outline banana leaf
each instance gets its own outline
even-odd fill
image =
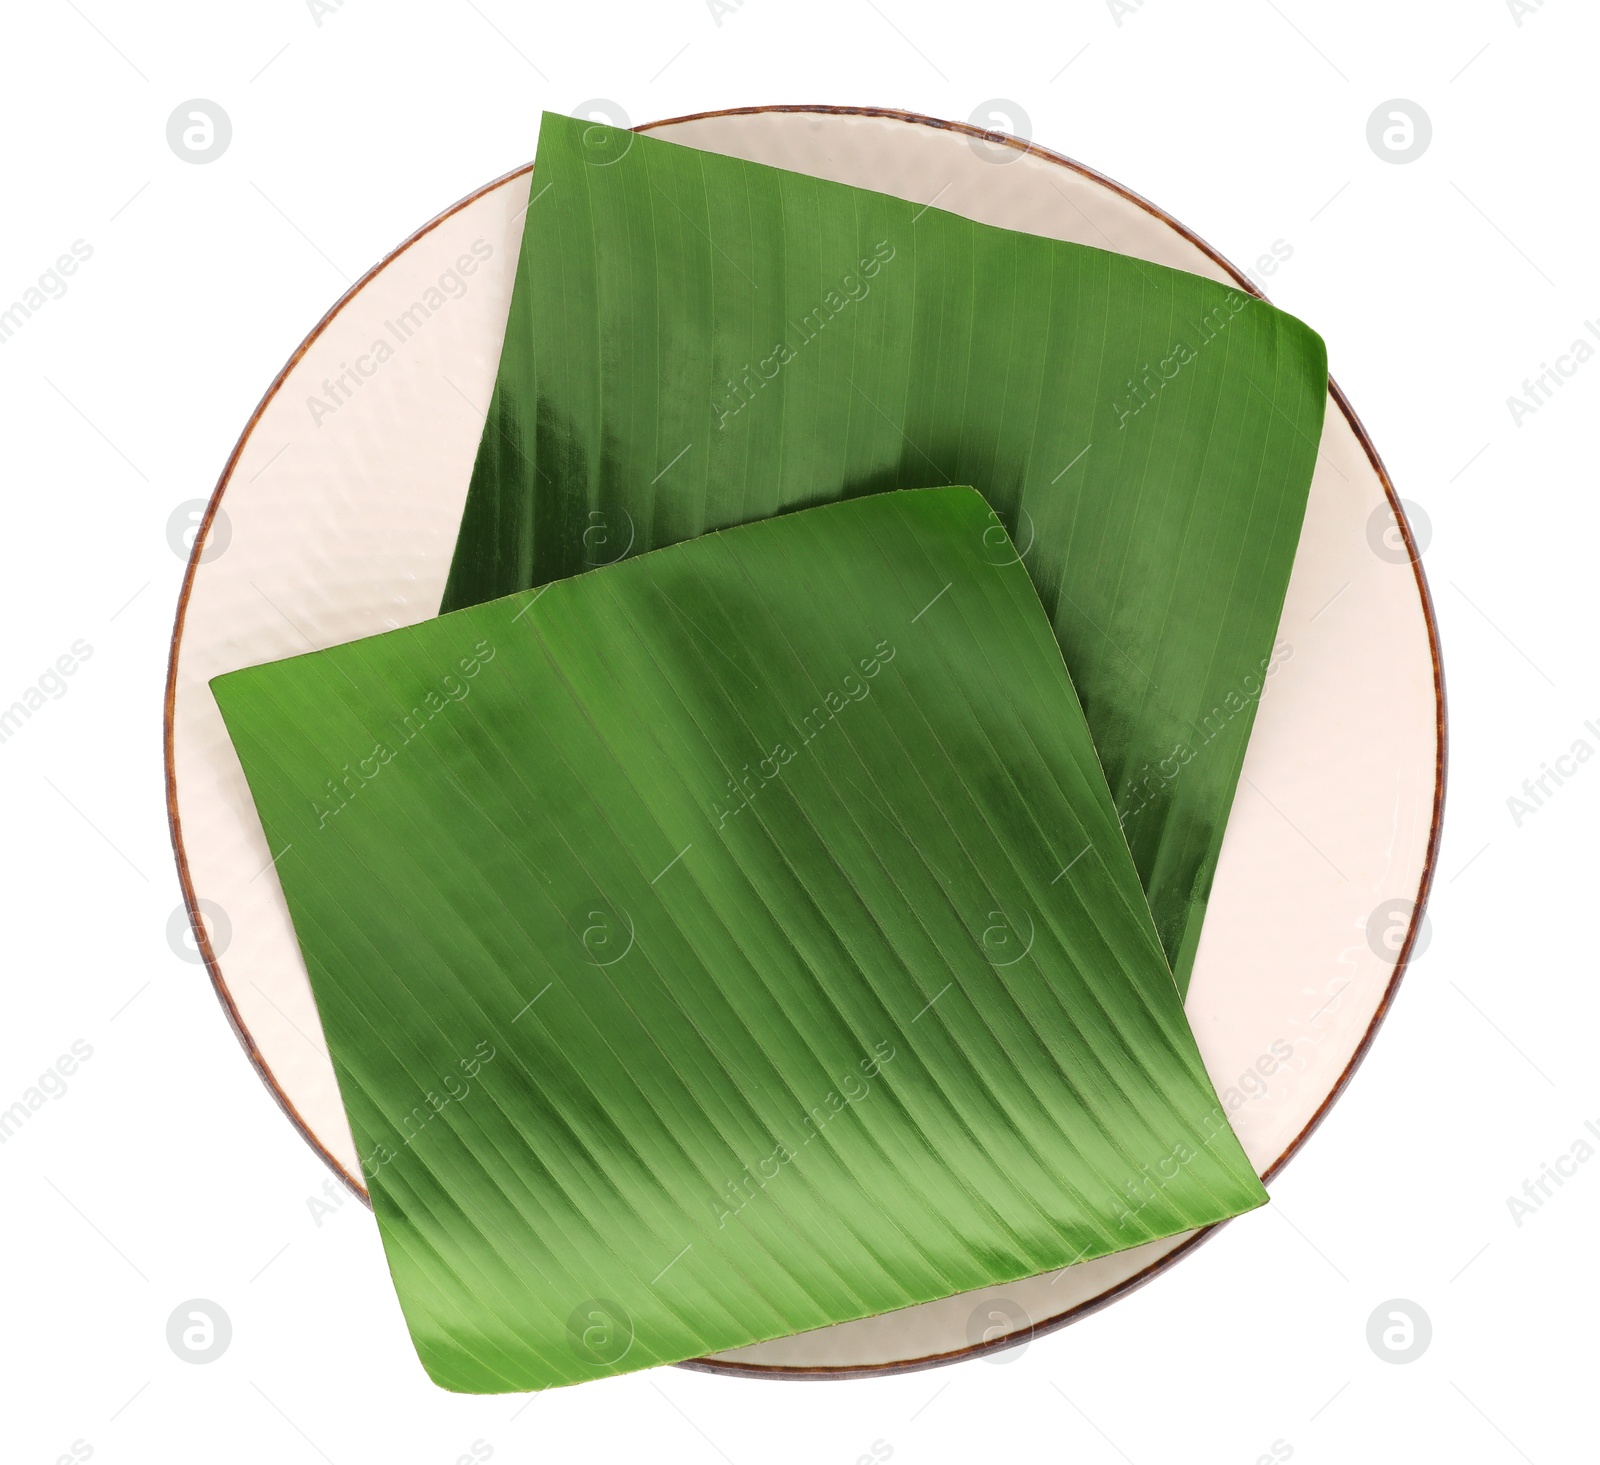
[[[1223,284],[1099,250],[981,225],[931,207],[549,113],[544,115],[505,345],[442,608],[454,610],[716,529],[843,497],[947,482],[976,485],[997,513],[990,552],[1021,555],[1045,605],[1079,693],[1179,989],[1186,984],[1258,697],[1277,656],[1273,641],[1301,526],[1326,397],[1325,347],[1304,324]]]
[[[534,1390],[720,1350],[1040,1273],[1226,1218],[1266,1199],[1203,1070],[1069,677],[1037,594],[1016,556],[996,556],[992,510],[970,487],[868,496],[728,530],[377,637],[223,676],[212,684],[274,851],[406,1319],[425,1370],[445,1388],[476,1392]]]

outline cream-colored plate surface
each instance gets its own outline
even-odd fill
[[[530,184],[526,169],[485,189],[420,233],[341,300],[274,384],[227,467],[197,540],[174,639],[168,710],[168,777],[175,846],[213,978],[255,1063],[309,1140],[351,1181],[360,1171],[298,947],[250,794],[206,683],[219,673],[407,625],[436,615],[499,355]],[[1427,890],[1442,784],[1442,702],[1426,590],[1388,513],[1385,481],[1352,415],[1332,398],[1280,631],[1278,669],[1266,680],[1194,970],[1186,1009],[1213,1079],[1247,1151],[1264,1176],[1283,1161],[1336,1093],[1375,1027],[1414,933],[1413,905]],[[656,124],[654,136],[898,195],[997,225],[1105,248],[1229,282],[1238,278],[1191,235],[1114,184],[1047,154],[985,143],[962,130],[896,114],[761,110]],[[1002,1343],[1108,1300],[1187,1244],[1183,1236],[1030,1280],[720,1354],[715,1364],[745,1369],[836,1370],[904,1366]]]

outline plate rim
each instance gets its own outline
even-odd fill
[[[168,827],[187,916],[214,992],[258,1076],[301,1137],[357,1198],[370,1208],[370,1194],[312,1130],[274,1075],[242,1018],[202,920],[184,845],[177,795],[174,728],[178,661],[191,593],[206,537],[252,432],[294,368],[347,304],[384,269],[445,221],[494,190],[534,170],[530,161],[485,183],[426,222],[359,277],[316,322],[273,379],[247,421],[224,464],[197,529],[181,585],[169,647],[163,703],[163,766]],[[1432,596],[1411,526],[1380,454],[1345,394],[1330,375],[1327,388],[1378,478],[1403,537],[1422,608],[1433,672],[1436,741],[1434,792],[1426,854],[1409,924],[1391,975],[1364,1034],[1336,1082],[1296,1136],[1260,1175],[1264,1184],[1276,1178],[1325,1119],[1367,1055],[1393,1003],[1416,944],[1437,869],[1447,784],[1448,732],[1445,682],[1439,629]],[[1199,1230],[1130,1278],[1075,1306],[1010,1334],[915,1359],[852,1365],[775,1365],[706,1357],[685,1360],[674,1366],[730,1376],[807,1380],[844,1380],[914,1372],[1024,1345],[1094,1313],[1148,1283],[1227,1224],[1225,1220]],[[1080,175],[1136,205],[1196,247],[1244,291],[1265,301],[1265,293],[1206,240],[1150,200],[1097,170],[1030,140],[897,108],[795,103],[745,106],[702,111],[640,124],[631,130],[641,134],[684,123],[733,116],[801,114],[881,118],[959,134],[1032,155]]]

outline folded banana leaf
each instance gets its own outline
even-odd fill
[[[990,553],[1021,555],[1046,607],[1081,698],[1165,949],[1184,990],[1254,712],[1267,673],[1321,429],[1327,377],[1323,342],[1299,321],[1222,284],[1103,251],[984,226],[927,206],[549,113],[544,115],[505,345],[443,606],[454,610],[708,531],[843,497],[941,483],[974,484],[997,512]]]
[[[868,496],[725,531],[395,632],[221,677],[212,684],[262,819],[303,952],[400,1300],[423,1366],[442,1386],[474,1393],[537,1389],[716,1351],[1032,1275],[1226,1218],[1266,1199],[1218,1104],[1190,1034],[1081,710],[1035,588],[969,487]]]

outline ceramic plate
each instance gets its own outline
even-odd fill
[[[166,773],[174,847],[198,947],[242,1043],[292,1122],[347,1183],[360,1192],[358,1163],[273,860],[207,682],[220,673],[412,624],[436,615],[500,351],[531,180],[526,168],[482,189],[426,226],[353,287],[305,340],[247,424],[198,528],[173,635],[166,705]],[[1243,1145],[1265,1179],[1285,1164],[1333,1102],[1372,1039],[1418,938],[1437,845],[1444,770],[1443,688],[1429,594],[1395,495],[1374,449],[1341,393],[1333,389],[1279,635],[1280,659],[1262,694],[1194,968],[1186,1009],[1211,1075]],[[930,119],[875,109],[765,108],[676,119],[642,128],[671,141],[890,193],[996,225],[1108,249],[1256,290],[1244,276],[1177,222],[1109,180],[1040,148]],[[1112,1301],[1191,1250],[1206,1232],[1182,1235],[1037,1278],[747,1347],[687,1365],[742,1373],[833,1376],[924,1366],[1019,1342]]]

